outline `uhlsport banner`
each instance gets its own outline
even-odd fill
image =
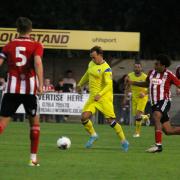
[[[104,49],[102,50],[113,51],[133,51],[138,52],[140,47],[140,33],[138,32],[121,32],[99,31],[91,31],[69,30],[60,30],[38,29],[33,29],[32,33],[30,35],[32,39],[41,42],[44,46],[45,48],[54,49],[62,49],[83,50],[88,50],[92,48],[92,47],[96,45],[100,46]],[[15,28],[0,28],[0,47],[2,47],[3,46],[17,37],[18,37],[18,33],[17,33]]]

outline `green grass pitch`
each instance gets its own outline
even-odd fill
[[[168,136],[163,135],[164,152],[156,154],[149,154],[144,151],[154,143],[154,134],[153,127],[142,127],[142,136],[136,139],[132,137],[134,131],[134,127],[122,126],[130,143],[130,150],[126,153],[121,150],[119,141],[112,128],[107,125],[94,125],[99,135],[99,140],[94,145],[92,149],[85,149],[83,145],[87,142],[88,137],[81,124],[71,124],[41,123],[41,139],[39,151],[40,167],[30,167],[27,165],[29,160],[29,129],[27,123],[14,123],[12,122],[0,137],[0,180],[71,180],[109,180],[113,179],[118,180],[156,180],[160,179],[164,180],[169,179],[180,179],[180,136]],[[56,146],[57,138],[63,135],[67,136],[72,140],[72,147],[68,150],[59,150]]]

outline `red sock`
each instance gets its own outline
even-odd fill
[[[39,139],[40,133],[40,126],[38,125],[33,125],[31,128],[30,133],[31,147],[31,152],[32,154],[36,154],[38,150]]]
[[[155,133],[155,138],[156,144],[161,145],[162,143],[162,131],[160,130],[156,130]]]
[[[5,125],[2,123],[0,123],[0,133],[1,135],[4,129],[5,129]]]

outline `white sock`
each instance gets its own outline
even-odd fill
[[[37,161],[37,154],[31,154],[30,157],[31,160],[35,162]]]

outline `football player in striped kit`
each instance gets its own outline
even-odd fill
[[[171,62],[170,58],[167,56],[163,54],[162,54],[157,57],[155,62],[154,69],[150,71],[146,79],[146,81],[142,82],[137,82],[128,80],[129,85],[134,85],[142,87],[149,87],[149,95],[151,102],[152,112],[153,118],[155,122],[155,145],[154,145],[148,149],[147,148],[147,152],[153,153],[162,151],[162,131],[167,135],[180,135],[180,127],[177,127],[171,126],[168,112],[169,112],[171,104],[171,93],[170,88],[173,83],[177,88],[180,88],[180,80],[167,68],[170,66]]]
[[[40,133],[39,116],[39,108],[38,99],[36,95],[37,92],[41,94],[43,90],[43,69],[42,62],[43,48],[40,43],[35,41],[30,38],[30,33],[32,29],[32,21],[25,17],[19,17],[16,22],[17,28],[17,32],[19,33],[19,37],[13,40],[3,47],[2,51],[0,54],[0,66],[5,60],[8,67],[8,71],[7,84],[4,95],[2,101],[0,113],[0,135],[8,124],[11,116],[15,113],[20,104],[23,104],[26,112],[29,116],[30,130],[31,151],[30,156],[30,166],[39,166],[37,159],[37,155],[39,140]]]

